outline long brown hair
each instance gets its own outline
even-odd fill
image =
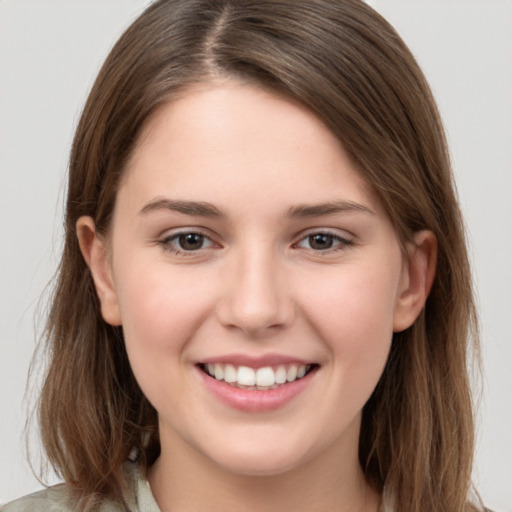
[[[79,216],[92,215],[100,234],[108,231],[119,181],[142,127],[156,109],[191,84],[222,76],[233,77],[269,88],[305,104],[338,136],[357,168],[381,200],[403,244],[418,230],[431,229],[438,239],[438,271],[425,309],[412,327],[394,337],[388,362],[379,384],[364,409],[359,451],[361,465],[372,487],[393,497],[395,512],[470,511],[467,501],[473,457],[473,422],[467,363],[470,340],[476,344],[476,321],[462,221],[456,198],[443,128],[431,92],[415,60],[395,30],[361,0],[160,0],[151,5],[125,32],[107,58],[92,89],[77,128],[70,160],[65,244],[46,332],[50,362],[40,401],[40,422],[45,449],[53,465],[87,506],[103,496],[122,501],[124,484],[121,466],[131,450],[137,447],[143,469],[152,464],[160,452],[156,412],[137,386],[125,352],[122,329],[103,322],[91,276],[78,248],[75,226]]]

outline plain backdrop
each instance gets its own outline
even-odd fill
[[[28,410],[24,396],[28,367],[46,308],[45,300],[39,300],[56,267],[61,245],[62,208],[68,152],[79,113],[99,66],[123,28],[144,8],[148,0],[0,0],[0,504],[41,487],[27,464],[23,432]],[[418,59],[432,85],[447,128],[461,202],[467,220],[481,320],[484,366],[484,391],[479,414],[475,481],[488,506],[499,512],[512,511],[512,273],[512,2],[508,0],[375,0],[370,3],[396,27]]]

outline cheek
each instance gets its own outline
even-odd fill
[[[126,349],[132,370],[143,392],[157,410],[166,410],[167,402],[172,402],[184,392],[182,375],[187,363],[187,348],[191,339],[204,320],[208,306],[206,293],[201,293],[200,280],[191,280],[179,272],[172,272],[167,265],[140,265],[133,262],[123,267],[118,266],[117,282],[116,286]],[[172,396],[168,391],[173,390]]]
[[[357,265],[341,268],[328,279],[317,279],[314,286],[304,287],[304,311],[308,322],[323,341],[329,352],[336,374],[336,379],[342,379],[337,384],[356,400],[366,401],[379,379],[385,365],[390,349],[393,333],[393,319],[400,272],[392,263],[390,267]]]
[[[318,328],[327,330],[333,335],[352,332],[352,336],[347,337],[345,341],[359,345],[361,341],[360,336],[369,340],[374,339],[383,333],[392,333],[394,311],[396,302],[399,278],[399,272],[388,266],[390,270],[368,266],[357,266],[340,268],[339,272],[333,272],[324,279],[315,279],[315,284],[311,287],[311,281],[303,287],[304,307],[309,309],[309,315],[315,322]]]
[[[148,363],[145,368],[163,363],[166,355],[180,356],[195,331],[203,321],[208,309],[208,295],[202,286],[200,279],[188,279],[186,272],[172,272],[168,265],[137,264],[137,262],[131,262],[124,267],[127,271],[123,273],[123,267],[119,266],[119,271],[116,277],[116,287],[125,341],[128,353],[134,365],[143,367],[144,362]]]
[[[326,378],[325,395],[330,397],[329,403],[337,404],[333,411],[325,410],[325,414],[332,418],[330,429],[332,435],[336,435],[336,428],[341,424],[358,415],[370,397],[380,379],[388,358],[393,335],[393,316],[397,282],[396,274],[377,271],[371,268],[361,269],[352,268],[340,273],[337,279],[332,279],[311,299],[315,300],[314,310],[309,317],[316,331],[320,335],[330,354],[330,363],[326,367]]]

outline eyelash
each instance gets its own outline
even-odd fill
[[[158,244],[162,246],[165,250],[175,255],[182,256],[190,256],[199,253],[203,250],[215,245],[209,236],[199,230],[189,230],[185,231],[181,231],[165,237],[161,240],[158,241]],[[206,247],[202,247],[196,250],[187,250],[182,248],[178,248],[173,246],[173,242],[179,242],[180,238],[183,237],[189,236],[194,235],[201,237],[203,242],[206,241],[210,244]]]
[[[165,237],[158,242],[165,250],[177,256],[188,257],[202,253],[202,251],[216,245],[208,235],[198,230],[188,230],[186,231],[181,231]],[[293,248],[300,248],[308,250],[312,250],[315,254],[330,254],[334,252],[341,251],[346,249],[354,244],[353,240],[341,236],[327,230],[320,230],[311,232],[301,237],[299,241],[293,244]],[[180,243],[180,238],[184,237],[194,235],[202,238],[202,246],[204,242],[208,242],[208,246],[195,249],[187,249],[175,247],[172,243]],[[318,236],[328,237],[334,245],[325,249],[318,249],[304,247],[300,244],[308,240],[311,243],[313,237],[320,237]]]
[[[313,231],[307,234],[301,238],[298,242],[294,244],[294,247],[301,247],[301,243],[308,240],[311,242],[312,237],[317,237],[321,236],[330,238],[330,239],[334,245],[325,249],[317,249],[309,248],[316,254],[322,255],[323,254],[330,254],[338,251],[342,251],[353,245],[354,241],[348,238],[339,235],[328,230],[320,230],[318,231]]]

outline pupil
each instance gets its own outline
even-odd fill
[[[201,248],[203,243],[204,239],[203,235],[196,233],[190,233],[184,234],[179,236],[179,244],[182,249],[187,250],[196,250]]]
[[[328,234],[316,234],[309,237],[309,241],[311,248],[318,250],[325,250],[331,248],[333,244],[333,236]]]

